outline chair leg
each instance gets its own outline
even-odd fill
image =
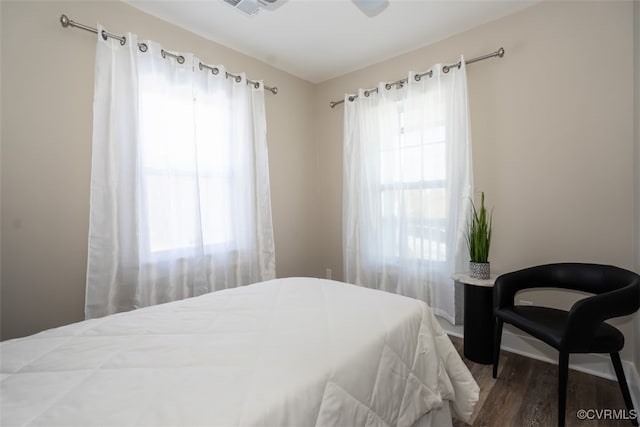
[[[626,380],[620,357],[618,352],[613,352],[615,353],[610,353],[611,358],[620,388],[628,411],[631,414],[633,410],[633,405],[629,389]],[[634,426],[638,426],[638,419],[637,417],[631,420],[631,421]]]
[[[559,357],[559,371],[558,394],[558,426],[562,427],[565,426],[566,396],[567,389],[568,371],[569,353],[565,352],[560,352]]]
[[[493,379],[497,378],[497,375],[499,359],[502,333],[503,325],[503,321],[497,317],[495,318],[494,333],[494,340],[493,361],[494,359],[493,368]]]

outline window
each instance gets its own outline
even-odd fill
[[[179,299],[275,277],[275,257],[271,216],[264,99],[264,88],[248,85],[244,74],[229,80],[222,65],[217,74],[200,69],[198,59],[186,52],[178,62],[154,41],[145,41],[146,51],[139,51],[136,36],[131,34],[125,43],[99,38],[96,59],[89,248],[87,272],[86,317],[90,318]]]
[[[446,154],[444,121],[441,117],[429,122],[429,127],[424,130],[420,124],[406,123],[406,115],[401,110],[398,114],[398,124],[399,134],[397,139],[390,139],[382,143],[381,158],[381,199],[383,228],[386,230],[384,248],[386,256],[392,258],[404,257],[416,260],[446,261]],[[406,229],[403,233],[394,233],[395,228],[387,225],[399,222],[402,215]]]
[[[343,196],[343,245],[345,277],[347,281],[419,299],[429,303],[435,312],[454,322],[456,310],[451,275],[462,268],[468,261],[462,248],[464,244],[464,226],[472,192],[472,175],[465,68],[454,67],[444,74],[438,64],[430,77],[418,79],[410,72],[402,86],[380,83],[375,94],[360,89],[358,97],[345,103],[344,129]]]
[[[233,238],[231,234],[231,191],[233,176],[231,156],[227,133],[229,118],[224,109],[211,105],[194,105],[191,99],[176,97],[167,99],[166,93],[147,93],[140,120],[141,146],[142,189],[145,196],[142,200],[143,223],[148,227],[148,240],[146,249],[149,255],[157,256],[168,251],[192,251],[200,246],[229,245]],[[196,131],[192,131],[194,118],[198,124]]]

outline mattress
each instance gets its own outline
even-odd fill
[[[24,338],[0,343],[0,425],[129,426],[411,426],[428,413],[450,405],[460,418],[468,419],[478,398],[478,386],[427,305],[410,298],[334,281],[306,278],[288,278],[268,281],[64,326]]]

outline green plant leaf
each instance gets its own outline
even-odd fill
[[[492,232],[492,227],[493,211],[488,214],[485,204],[485,195],[482,191],[480,209],[477,209],[472,199],[471,208],[469,223],[465,235],[469,251],[470,261],[475,262],[488,262],[489,251],[491,242]]]

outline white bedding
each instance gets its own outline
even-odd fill
[[[269,281],[65,326],[28,337],[0,343],[0,424],[4,426],[14,425],[199,426],[411,426],[424,414],[450,403],[461,419],[468,419],[478,398],[478,387],[427,305],[413,299],[333,281],[305,278],[291,278]]]

